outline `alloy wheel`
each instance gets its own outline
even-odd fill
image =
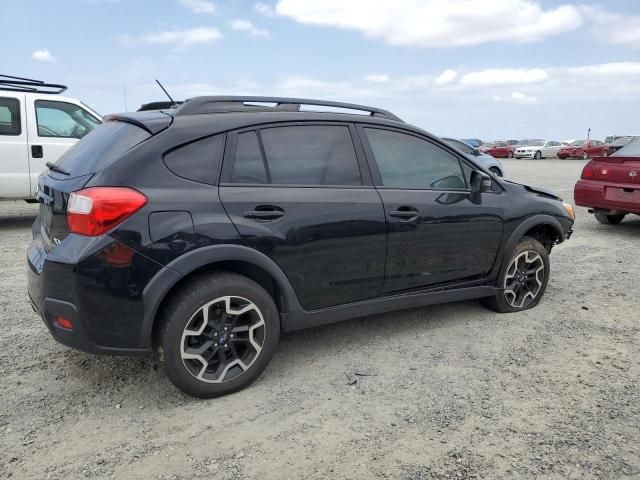
[[[504,283],[504,293],[505,299],[510,306],[516,308],[520,308],[525,307],[535,300],[542,288],[544,276],[544,264],[540,255],[534,251],[526,251],[521,253],[514,258],[506,271]]]
[[[220,383],[232,380],[248,370],[259,356],[265,343],[266,328],[263,316],[258,307],[252,302],[239,296],[224,296],[211,301],[199,308],[188,321],[181,338],[180,351],[183,364],[189,373],[200,381],[211,383]]]

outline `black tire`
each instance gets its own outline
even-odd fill
[[[530,237],[523,237],[501,269],[496,283],[501,292],[492,297],[482,298],[482,303],[490,309],[500,313],[508,313],[522,311],[535,307],[541,300],[548,282],[550,270],[550,264],[547,249],[538,241]],[[528,271],[530,265],[532,272],[522,283],[517,275],[522,270]],[[519,259],[514,270],[513,265],[515,260]],[[516,287],[520,284],[521,290],[516,291]],[[524,269],[519,268],[519,264],[524,264]],[[543,271],[539,271],[539,266],[543,266]],[[512,290],[507,289],[506,286],[512,286]],[[528,292],[535,295],[531,298]],[[531,265],[527,262],[531,260]]]
[[[588,160],[589,158],[589,156],[587,152],[585,152],[587,151],[583,152],[582,157],[583,160]]]
[[[542,159],[542,155],[541,151],[536,151],[534,155],[534,159],[536,159],[537,160]]]
[[[501,177],[503,176],[501,170],[497,167],[494,166],[489,168],[490,172],[491,172],[497,176]]]
[[[259,284],[248,278],[234,273],[219,272],[199,275],[193,278],[176,293],[161,314],[159,331],[155,341],[155,349],[160,363],[171,382],[186,394],[202,398],[213,398],[240,390],[252,383],[262,372],[269,362],[279,341],[280,331],[279,313],[273,299]],[[206,344],[210,346],[196,358],[182,358]],[[205,327],[203,314],[205,306],[210,320]],[[244,308],[250,308],[248,312],[234,315],[229,312],[239,312]],[[212,363],[218,367],[211,374]],[[198,335],[193,332],[203,328]],[[204,357],[210,355],[207,362]]]
[[[508,152],[507,156],[508,158],[512,158],[514,157],[514,153],[511,151],[509,152]]]
[[[594,216],[599,223],[607,225],[616,225],[622,222],[626,215],[626,214],[609,215],[601,212],[594,212]]]

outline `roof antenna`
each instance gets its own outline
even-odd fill
[[[160,87],[169,99],[170,100],[172,104],[171,106],[177,106],[177,104],[169,94],[167,91],[160,82],[160,81],[156,79],[156,82]]]

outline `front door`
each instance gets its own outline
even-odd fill
[[[451,150],[413,132],[364,126],[359,128],[372,169],[373,176],[384,205],[388,226],[388,249],[384,292],[388,293],[419,288],[427,288],[451,282],[478,279],[488,274],[494,265],[501,241],[503,213],[499,193],[470,193],[468,186],[471,167]]]
[[[55,163],[70,147],[100,124],[100,120],[78,105],[63,101],[35,100],[34,105],[28,107],[29,113],[29,161],[31,176],[31,184],[35,190],[37,183],[37,177],[46,167],[47,162]]]
[[[27,131],[25,127],[24,95],[17,95],[13,97],[0,97],[0,198],[25,198],[30,197],[29,168],[27,149]]]
[[[222,203],[246,245],[260,251],[275,261],[287,276],[304,309],[311,310],[368,299],[378,295],[383,283],[386,252],[386,224],[380,197],[372,185],[361,148],[355,148],[352,138],[357,135],[352,125],[338,124],[299,124],[264,128],[229,134],[219,192]]]

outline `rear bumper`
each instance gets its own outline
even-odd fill
[[[640,214],[640,185],[614,184],[608,184],[603,182],[591,180],[579,180],[574,187],[574,200],[576,205],[580,206],[612,211],[616,211]],[[606,189],[614,189],[618,191],[615,195]],[[622,194],[618,194],[620,189],[629,191]]]
[[[42,319],[56,341],[72,348],[94,354],[115,354],[136,355],[150,351],[151,343],[143,324],[145,310],[142,293],[152,274],[162,267],[136,253],[129,266],[111,265],[105,261],[105,251],[112,251],[115,245],[121,248],[121,244],[110,237],[90,238],[71,235],[50,251],[46,251],[40,236],[36,235],[27,251],[28,274],[27,285],[28,294],[32,307]],[[55,322],[60,316],[72,323],[73,329],[62,328]]]

